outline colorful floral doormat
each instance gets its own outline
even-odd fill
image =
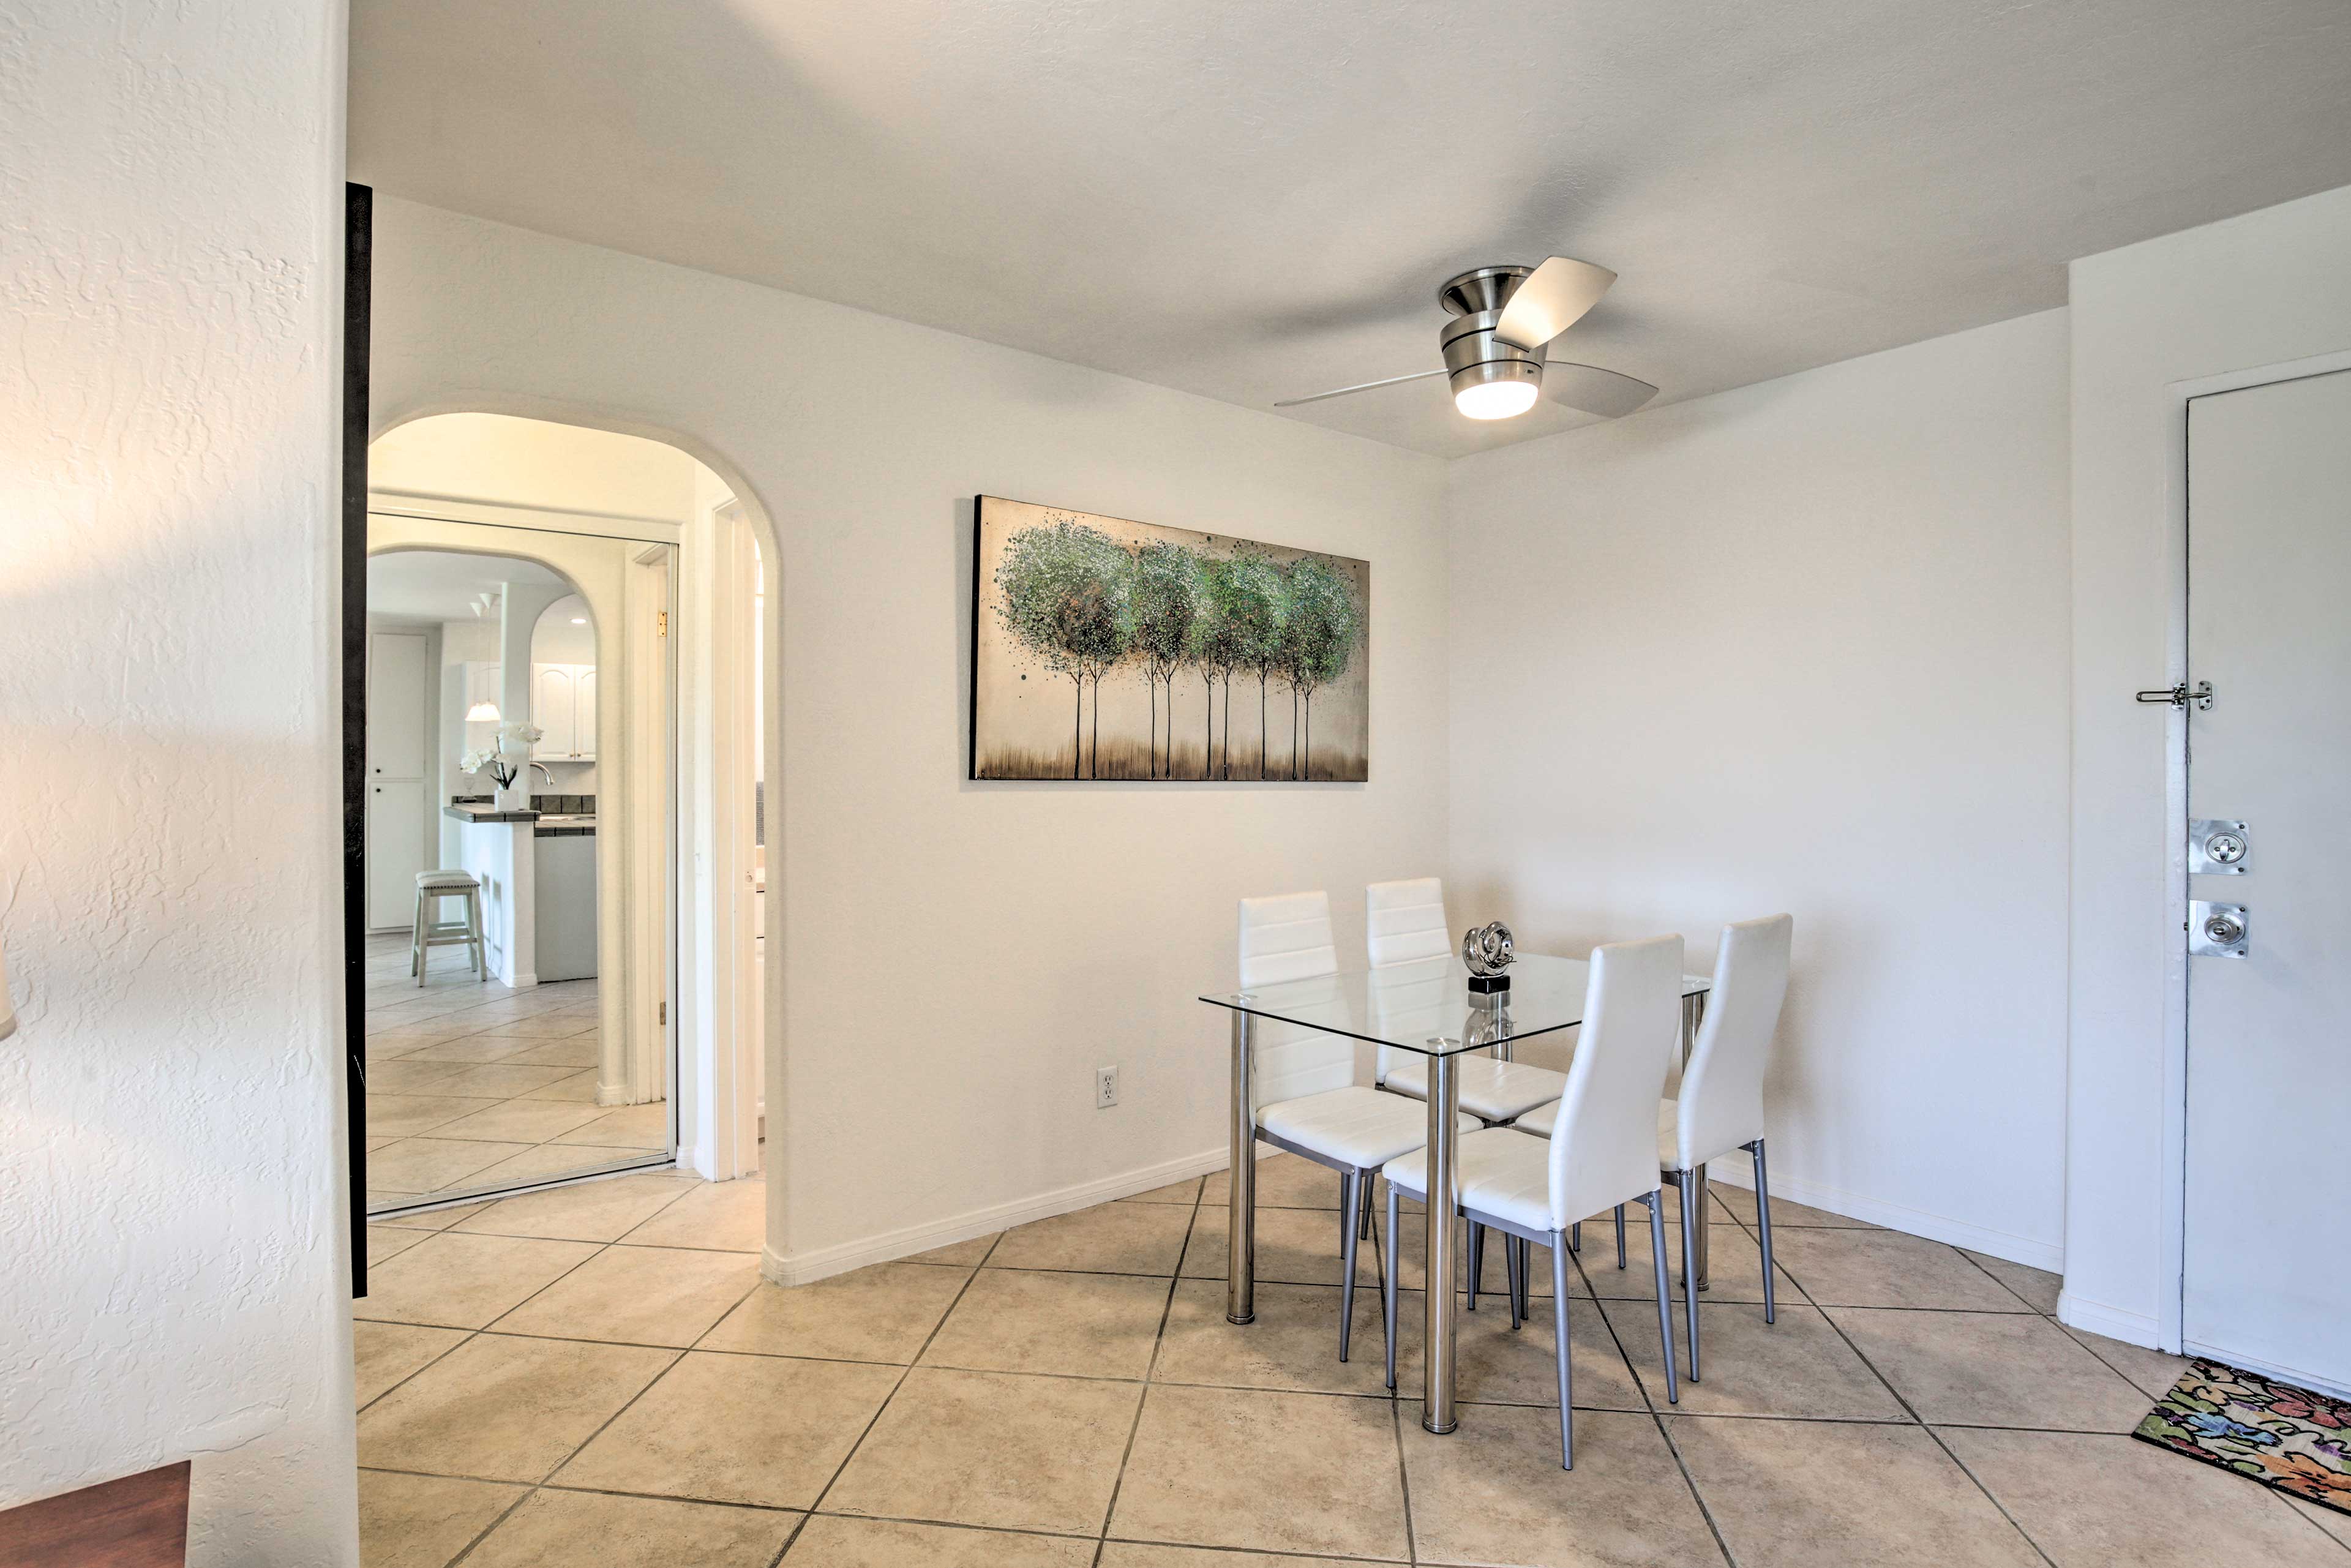
[[[2240,1473],[2282,1491],[2342,1512],[2351,1513],[2351,1403],[2211,1361],[2199,1359],[2133,1432],[2140,1439]]]

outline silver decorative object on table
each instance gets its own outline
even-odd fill
[[[1514,939],[1508,926],[1499,920],[1466,932],[1460,955],[1469,972],[1468,987],[1473,1004],[1489,1009],[1506,1004],[1510,983],[1507,969],[1514,958]]]

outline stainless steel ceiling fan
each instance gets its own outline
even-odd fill
[[[1444,368],[1344,387],[1273,405],[1290,407],[1440,375],[1448,376],[1458,410],[1468,419],[1495,420],[1519,415],[1532,406],[1539,393],[1580,411],[1613,419],[1632,413],[1655,396],[1658,388],[1635,378],[1593,366],[1545,359],[1548,346],[1593,308],[1617,277],[1613,271],[1575,258],[1552,256],[1536,268],[1515,266],[1485,267],[1459,274],[1441,286],[1437,298],[1451,318],[1440,330]]]

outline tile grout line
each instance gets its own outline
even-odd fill
[[[470,1541],[444,1568],[454,1568],[464,1562],[488,1534],[496,1529],[519,1508],[539,1490],[546,1478],[542,1478],[542,1482],[528,1484],[521,1496],[517,1498],[480,1532]],[[587,1443],[594,1441],[611,1423],[630,1407],[648,1390],[664,1377],[683,1357],[685,1353],[681,1351],[674,1357],[669,1365],[665,1366],[628,1401],[592,1433],[582,1444],[576,1447],[552,1468],[547,1474],[550,1477],[579,1454]],[[371,1407],[421,1374],[430,1366],[444,1359],[457,1349],[489,1333],[487,1326],[470,1329],[465,1338],[448,1347],[425,1366],[421,1366],[370,1401],[361,1410]],[[572,1267],[552,1280],[512,1308],[502,1313],[493,1322],[499,1321],[537,1297],[554,1285],[609,1249],[612,1243],[607,1242],[597,1246],[596,1249],[580,1259]],[[664,1203],[653,1214],[646,1217],[648,1220],[668,1208],[670,1205],[679,1201],[690,1188],[682,1191]],[[449,1228],[431,1233],[432,1237],[454,1233]],[[597,1343],[570,1341],[566,1343]],[[671,1348],[667,1347],[641,1347],[645,1348]],[[508,1482],[501,1484],[518,1484]],[[511,1337],[527,1337],[523,1336],[507,1336]]]
[[[1405,1450],[1405,1438],[1402,1424],[1404,1406],[1399,1389],[1391,1392],[1391,1426],[1395,1446],[1397,1468],[1404,1518],[1408,1563],[1415,1564],[1419,1563],[1417,1533],[1412,1507],[1408,1459]]]
[[[1182,1266],[1197,1227],[1201,1194],[1205,1189],[1205,1177],[1197,1178],[1195,1197],[1182,1245],[1176,1249],[1173,1271],[1168,1275],[1160,1319],[1142,1380],[1142,1387],[1104,1512],[1092,1563],[1098,1568],[1106,1551],[1111,1526],[1161,1354],[1176,1294],[1182,1279]]]
[[[1961,1469],[1996,1508],[2027,1541],[2043,1561],[2050,1561],[2049,1557],[2022,1528],[2006,1507],[1944,1440],[1938,1428],[1933,1424],[1926,1423],[1914,1406],[1893,1385],[1884,1373],[1875,1365],[1852,1340],[1792,1274],[1787,1274],[1783,1265],[1782,1272],[1793,1298],[1831,1323],[1846,1347],[1883,1386],[1905,1413],[1899,1418],[1868,1419],[1855,1417],[1802,1416],[1746,1414],[1736,1412],[1688,1412],[1694,1421],[1708,1416],[1727,1419],[1769,1419],[1858,1425],[1914,1426],[1927,1432],[1941,1451]],[[1157,1370],[1165,1358],[1165,1338],[1172,1326],[1172,1306],[1186,1278],[1182,1272],[1181,1260],[1197,1236],[1200,1223],[1207,1203],[1204,1194],[1193,1199],[1183,1248],[1179,1252],[1176,1270],[1165,1277],[1166,1293],[1163,1300],[1161,1314],[1152,1345],[1152,1352],[1141,1380],[1144,1391],[1139,1398],[1104,1516],[1102,1529],[1093,1536],[1095,1543],[1094,1561],[1098,1568],[1113,1539],[1112,1525],[1119,1498],[1123,1490],[1123,1476],[1131,1466],[1132,1455],[1139,1435],[1140,1421],[1144,1412],[1150,1388],[1159,1386],[1194,1386],[1207,1388],[1244,1390],[1244,1385],[1220,1383],[1181,1384],[1163,1381]],[[1008,1231],[990,1239],[978,1263],[966,1266],[968,1270],[967,1277],[914,1355],[915,1360],[904,1364],[883,1363],[879,1364],[899,1364],[899,1375],[892,1390],[849,1449],[843,1459],[813,1504],[803,1510],[759,1504],[735,1504],[730,1506],[762,1510],[766,1511],[794,1513],[800,1516],[785,1537],[784,1543],[769,1564],[779,1563],[792,1549],[805,1530],[810,1520],[817,1517],[883,1520],[884,1516],[829,1513],[822,1509],[822,1503],[862,1448],[884,1410],[893,1400],[898,1391],[910,1377],[912,1370],[931,1349],[977,1280],[978,1273],[1001,1247]],[[681,1351],[675,1346],[651,1347],[672,1353],[669,1361],[654,1377],[581,1445],[576,1448],[544,1479],[538,1483],[517,1483],[510,1480],[496,1480],[492,1478],[458,1478],[507,1485],[523,1484],[524,1491],[489,1526],[465,1547],[456,1561],[462,1562],[478,1551],[482,1540],[503,1524],[533,1493],[539,1491],[604,1492],[605,1489],[565,1485],[556,1480],[555,1475],[590,1443],[596,1441],[617,1420],[654,1385],[670,1375],[685,1354],[700,1353],[702,1344],[715,1329],[715,1324],[696,1337],[693,1344]],[[1737,1562],[1715,1521],[1702,1491],[1698,1486],[1673,1437],[1670,1423],[1661,1419],[1666,1413],[1649,1396],[1644,1373],[1632,1363],[1621,1335],[1610,1314],[1607,1301],[1598,1296],[1594,1294],[1585,1297],[1582,1304],[1600,1312],[1604,1329],[1607,1332],[1623,1364],[1633,1375],[1634,1385],[1653,1422],[1660,1430],[1684,1477],[1717,1539],[1719,1547],[1733,1563]],[[1392,1434],[1398,1446],[1399,1478],[1403,1494],[1408,1548],[1412,1562],[1419,1562],[1416,1540],[1412,1539],[1413,1527],[1407,1464],[1404,1451],[1405,1436],[1401,1424],[1404,1401],[1400,1388],[1393,1393],[1383,1390],[1375,1394],[1353,1395],[1344,1391],[1267,1388],[1264,1392],[1302,1394],[1323,1393],[1341,1397],[1387,1398],[1392,1405]],[[661,1207],[634,1224],[623,1237],[596,1244],[589,1255],[507,1312],[517,1311],[576,1270],[592,1262],[597,1255],[617,1246],[651,1247],[653,1243],[629,1243],[624,1238],[649,1223],[688,1196],[695,1189],[692,1184],[681,1184],[681,1190],[675,1195],[664,1200]],[[385,1395],[406,1383],[473,1339],[487,1334],[530,1339],[565,1339],[563,1335],[537,1335],[517,1334],[493,1327],[467,1328],[461,1325],[448,1325],[461,1331],[455,1342],[438,1354],[429,1362],[407,1375],[399,1383],[385,1390]],[[1060,1531],[967,1525],[956,1521],[928,1521],[908,1520],[904,1522],[987,1531],[992,1530],[1014,1535],[1052,1535],[1072,1540],[1085,1540],[1085,1536]],[[613,1491],[607,1495],[664,1500],[710,1502],[716,1500],[700,1499],[674,1499],[668,1493]],[[1979,1312],[1972,1315],[1998,1317],[2036,1316],[2048,1319],[2050,1315],[2025,1302],[2022,1312]],[[1719,1218],[1728,1225],[1736,1225],[1751,1243],[1754,1234],[1749,1224],[1726,1207]],[[1097,1278],[1126,1272],[1122,1270],[1007,1270],[1053,1273]],[[758,1281],[755,1283],[730,1306],[719,1313],[716,1322],[722,1322],[758,1291]],[[2005,1427],[1993,1424],[1983,1424],[1985,1429],[1994,1430],[2073,1432],[2077,1429]],[[1588,1290],[1593,1289],[1589,1273],[1581,1258],[1576,1258],[1577,1272]],[[2309,1524],[2332,1541],[2333,1537],[2323,1526],[2297,1509],[2293,1509]],[[1335,1286],[1310,1286],[1309,1288],[1335,1298],[1338,1292]],[[1617,1304],[1629,1306],[1650,1306],[1652,1302],[1627,1298]],[[2009,1295],[2015,1296],[2016,1291],[1995,1275],[1991,1279]],[[1956,1429],[1978,1427],[1976,1423],[1955,1422],[1944,1424]],[[1510,1405],[1510,1401],[1479,1400],[1468,1403],[1475,1405]],[[1967,1309],[1937,1308],[1914,1310],[1958,1312],[1970,1311]],[[707,1354],[768,1354],[765,1352],[713,1352]],[[835,1359],[787,1355],[782,1359],[821,1360]],[[1081,1375],[1034,1373],[1018,1375],[1033,1376]],[[450,1228],[444,1228],[443,1231],[421,1233],[425,1240],[434,1234],[447,1233]],[[1572,1313],[1578,1306],[1572,1297],[1565,1304]],[[1339,1211],[1332,1208],[1311,1211],[1324,1213],[1335,1217]],[[392,1472],[433,1476],[435,1472],[428,1471]],[[2276,1506],[2293,1507],[2288,1500],[2281,1496]],[[1095,1381],[1129,1382],[1133,1379],[1090,1379]],[[698,1251],[728,1251],[724,1249],[693,1249]],[[2091,1432],[2080,1434],[2113,1437],[2116,1434]],[[2110,1367],[2128,1384],[2130,1380],[2116,1368]],[[1971,1258],[1969,1261],[1981,1270],[1983,1265]],[[1707,1303],[1701,1304],[1750,1305],[1753,1303]],[[2092,1355],[2103,1364],[2108,1364],[2093,1351]],[[384,1470],[386,1467],[370,1466],[363,1469]],[[1195,1547],[1196,1550],[1213,1551],[1225,1549]],[[465,1232],[465,1234],[500,1234],[496,1232]],[[618,1343],[622,1342],[576,1342],[597,1343]],[[1196,1283],[1214,1283],[1204,1277]],[[1129,1277],[1155,1278],[1159,1276],[1145,1275]],[[1534,1302],[1535,1310],[1541,1311],[1541,1302]],[[392,1325],[428,1327],[440,1325]],[[1571,1334],[1570,1354],[1574,1350]],[[2135,1392],[2138,1392],[2136,1384],[2129,1384]],[[1965,1249],[1953,1248],[1963,1255]],[[1115,1538],[1123,1543],[1127,1538]],[[502,1314],[497,1321],[502,1321],[507,1314]],[[537,1238],[527,1238],[522,1239],[543,1239]],[[1547,1408],[1540,1406],[1520,1406],[1524,1407]],[[1843,1228],[1819,1228],[1823,1229]]]
[[[685,1351],[675,1351],[671,1360],[581,1442],[574,1447],[545,1472],[539,1481],[528,1484],[524,1493],[465,1546],[444,1568],[455,1568],[465,1561],[486,1539],[541,1490],[545,1482],[569,1462],[667,1375],[684,1357]],[[611,1243],[603,1243],[559,1276],[500,1315],[500,1319],[525,1305],[607,1250]],[[488,1331],[485,1328],[475,1331],[474,1338]]]
[[[517,1500],[515,1507],[518,1508],[539,1491],[547,1488],[547,1483],[566,1466],[578,1457],[588,1447],[602,1436],[605,1431],[664,1379],[692,1353],[692,1345],[681,1350],[674,1347],[633,1347],[630,1348],[654,1348],[674,1350],[675,1353],[666,1365],[617,1409],[585,1439],[555,1465],[538,1483],[533,1484],[521,1499]],[[562,1279],[576,1271],[620,1243],[616,1240],[601,1244],[596,1250],[581,1260],[574,1269],[567,1271],[556,1281],[552,1281],[538,1292],[520,1302],[507,1314],[502,1314],[502,1318],[528,1304],[529,1300],[534,1300],[547,1289],[550,1289]],[[691,1186],[682,1184],[680,1191],[667,1199],[654,1210],[632,1226],[623,1235],[629,1234],[657,1218],[684,1198],[694,1190]],[[716,1322],[723,1322],[725,1317],[730,1313],[758,1287],[756,1279],[753,1286],[724,1312],[712,1325],[696,1337],[695,1344],[716,1326]],[[477,1536],[446,1568],[453,1568],[462,1563],[489,1532],[486,1531],[482,1536]],[[490,1530],[495,1530],[506,1518],[510,1516],[515,1509],[510,1509],[500,1515],[499,1520],[493,1522]],[[475,1337],[492,1331],[486,1329],[475,1331]],[[570,1341],[565,1343],[598,1343],[613,1342],[590,1342]],[[588,1490],[584,1489],[554,1489],[559,1490]],[[533,1336],[507,1336],[512,1337],[537,1337]],[[793,1533],[797,1533],[797,1525]]]
[[[1933,1426],[1925,1422],[1908,1399],[1860,1348],[1846,1331],[1813,1296],[1795,1273],[1782,1268],[1791,1283],[1870,1372],[1882,1384],[1915,1423],[1968,1479],[2049,1568],[2056,1568],[2054,1561],[1986,1484],[1957,1454]],[[1949,1249],[1964,1258],[1962,1250],[1953,1246]],[[1932,1244],[1949,1247],[1948,1242]]]
[[[827,1499],[921,1360],[978,1277],[981,1266],[975,1266],[902,1370],[889,1393],[883,1397],[831,1475],[810,1504],[799,1525],[796,1526],[785,1543],[784,1552],[788,1552],[811,1519],[817,1517]],[[983,1260],[993,1253],[996,1244],[992,1243]],[[1003,1232],[996,1239],[1000,1243]]]
[[[1580,1254],[1570,1252],[1570,1260],[1592,1294],[1590,1299],[1593,1310],[1643,1398],[1653,1426],[1665,1444],[1727,1563],[1736,1568],[1739,1561],[1672,1435],[1649,1390],[1647,1379],[1632,1359],[1614,1322],[1602,1304]],[[1572,1366],[1573,1342],[1571,1334],[1568,1350]],[[1670,1315],[1670,1299],[1667,1305]]]

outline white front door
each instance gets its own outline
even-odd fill
[[[2188,818],[2244,824],[2240,874],[2199,873],[2191,834],[2189,899],[2244,907],[2245,956],[2189,957],[2182,1322],[2187,1350],[2332,1390],[2351,1387],[2351,1204],[2345,1201],[2344,1148],[2351,1132],[2351,371],[2200,397],[2189,404],[2189,682],[2211,684],[2211,708],[2189,707]]]

